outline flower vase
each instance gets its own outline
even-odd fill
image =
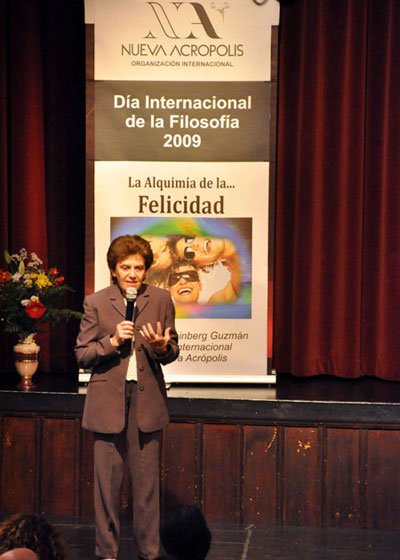
[[[17,387],[24,390],[29,390],[35,388],[35,384],[32,382],[32,378],[38,368],[39,362],[39,356],[40,346],[36,344],[34,339],[35,335],[32,334],[21,340],[13,347],[14,352],[15,366],[17,371],[21,378],[21,379]]]

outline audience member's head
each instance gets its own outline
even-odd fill
[[[161,539],[164,547],[169,556],[175,560],[204,560],[208,553],[211,543],[211,534],[202,512],[197,506],[191,505],[183,505],[170,510],[165,517],[161,529]]]
[[[0,560],[40,560],[36,553],[34,553],[31,549],[27,548],[15,548],[4,553],[0,555]]]
[[[0,555],[15,548],[27,548],[37,554],[40,560],[64,560],[64,551],[58,535],[50,524],[42,517],[33,514],[29,515],[22,514],[18,514],[11,517],[0,524]]]

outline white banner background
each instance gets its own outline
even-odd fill
[[[96,135],[95,156],[95,290],[110,283],[105,256],[111,238],[126,233],[145,235],[152,231],[181,234],[188,227],[189,237],[195,237],[195,231],[216,239],[222,230],[229,240],[230,232],[245,228],[238,251],[241,268],[241,289],[237,301],[218,305],[207,305],[207,298],[214,288],[209,276],[200,272],[203,290],[197,306],[177,305],[177,329],[180,336],[181,355],[179,360],[165,369],[167,381],[199,381],[272,382],[273,378],[267,370],[267,347],[269,123],[271,109],[267,84],[270,79],[271,26],[278,24],[279,2],[270,0],[261,6],[250,0],[193,2],[149,2],[141,0],[93,0],[86,5],[86,22],[95,25]],[[208,108],[185,110],[178,108],[179,99],[203,102],[212,97],[223,104],[228,99],[250,99],[250,105],[244,109]],[[208,123],[206,129],[196,125],[171,130],[171,115],[187,115],[195,123],[202,118]],[[170,101],[161,111],[145,111],[144,100],[148,94],[160,101],[165,90]],[[223,278],[228,274],[226,263],[219,264],[212,273]],[[115,95],[122,91],[127,100],[124,107],[117,107]],[[166,148],[164,139],[169,133],[179,145]],[[187,210],[189,204],[197,200],[192,212]],[[234,121],[235,127],[224,126]],[[125,153],[129,154],[129,160],[123,159]],[[157,118],[162,125],[154,126]]]

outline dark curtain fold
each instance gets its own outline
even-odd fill
[[[396,1],[336,0],[296,0],[281,7],[279,66],[275,282],[274,355],[276,369],[301,376],[327,374],[345,377],[372,375],[387,379],[399,379],[400,371],[397,355],[400,344],[400,314],[399,271],[400,243],[399,136],[398,127],[400,83],[399,65],[400,45],[398,30],[400,22],[400,3]]]
[[[362,354],[362,368],[365,373],[396,379],[400,378],[400,185],[400,61],[400,3],[395,1],[385,2],[375,0],[370,3],[369,18],[368,65],[366,105],[365,190],[364,242],[363,247],[364,260]]]
[[[85,68],[84,18],[83,1],[54,2],[50,0],[3,0],[0,4],[0,15],[2,32],[0,61],[2,81],[1,92],[0,151],[8,156],[0,158],[1,172],[0,196],[1,249],[8,248],[12,253],[24,247],[30,252],[36,252],[48,266],[55,266],[62,271],[67,281],[76,291],[65,299],[63,305],[80,310],[83,294],[84,260],[83,241],[84,237],[85,149],[84,144]],[[61,372],[76,371],[73,347],[78,325],[73,322],[66,324],[59,324],[41,335],[39,342],[42,348],[41,369]],[[1,335],[2,359],[1,370],[11,370],[11,348],[15,340],[10,336]]]

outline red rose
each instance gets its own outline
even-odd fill
[[[11,276],[10,272],[4,270],[0,270],[0,283],[7,282],[11,277]]]
[[[46,311],[46,307],[45,306],[42,302],[38,301],[30,301],[25,307],[25,311],[28,316],[33,319],[39,319],[44,315]]]

